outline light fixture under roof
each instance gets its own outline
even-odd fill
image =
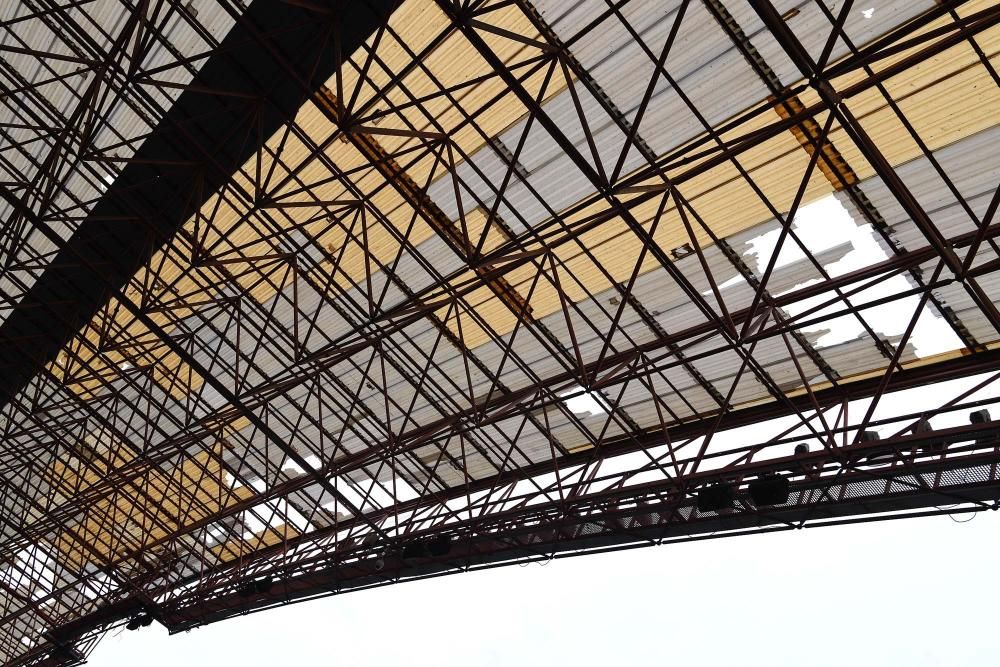
[[[787,477],[779,475],[765,475],[750,482],[748,488],[749,494],[755,505],[760,506],[767,506],[787,504],[790,490],[790,483]]]

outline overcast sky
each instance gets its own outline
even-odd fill
[[[989,511],[962,525],[945,516],[672,545],[459,575],[331,597],[232,620],[171,637],[159,625],[104,638],[88,662],[96,667],[235,665],[451,666],[614,665],[996,665],[1000,642],[995,619],[1000,582],[991,572],[1000,548],[1000,516]]]

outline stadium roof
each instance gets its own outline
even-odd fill
[[[961,426],[967,412],[990,407],[998,393],[987,375],[922,404],[905,390],[996,369],[1000,333],[997,206],[1000,201],[1000,9],[994,2],[895,1],[869,6],[820,0],[539,0],[332,2],[324,0],[25,0],[0,10],[0,185],[4,259],[0,283],[0,462],[4,519],[0,539],[0,655],[10,664],[71,664],[111,625],[149,616],[174,631],[297,599],[506,562],[673,539],[928,511],[944,503],[979,510],[996,497],[998,452],[988,412]],[[792,483],[787,500],[768,504],[747,485],[775,475]]]

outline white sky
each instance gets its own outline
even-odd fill
[[[95,667],[196,667],[202,665],[307,665],[421,667],[571,665],[575,667],[621,665],[983,665],[996,664],[1000,638],[995,627],[995,602],[1000,596],[1000,581],[989,572],[1000,544],[1000,515],[986,511],[964,525],[942,517],[789,532],[650,548],[457,575],[327,598],[232,620],[171,637],[159,625],[104,638],[87,663]]]
[[[796,214],[793,226],[798,237],[814,255],[849,242],[852,248],[843,258],[824,267],[832,278],[885,261],[889,256],[870,223],[858,224],[838,199],[832,194],[804,206]],[[961,348],[963,344],[944,320],[925,308],[910,338],[917,356],[923,357]],[[889,336],[900,336],[904,332],[913,313],[919,304],[919,296],[910,296],[864,311],[864,317],[876,332]],[[848,341],[867,334],[855,316],[841,316],[804,329],[802,331],[827,331],[816,343],[817,350]],[[857,305],[906,291],[914,287],[905,275],[896,275],[854,295],[851,302]],[[781,231],[778,227],[749,240],[750,251],[749,256],[759,275],[763,273],[774,252]],[[775,265],[776,270],[806,259],[806,255],[793,239],[786,237]],[[793,317],[831,299],[835,293],[828,291],[794,304],[786,309]],[[810,314],[809,319],[831,314],[842,308],[839,303]],[[787,290],[794,291],[819,281],[819,277]],[[742,276],[736,276],[728,282],[743,281]]]

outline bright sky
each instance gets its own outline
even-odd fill
[[[197,667],[203,665],[296,665],[437,667],[567,665],[575,667],[621,665],[790,665],[995,665],[1000,639],[995,627],[995,602],[1000,596],[1000,580],[989,573],[1000,545],[1000,516],[988,511],[962,525],[945,516],[680,544],[464,574],[326,598],[231,620],[171,637],[158,625],[105,638],[89,659],[92,667]]]
[[[814,255],[849,243],[843,257],[825,267],[832,278],[888,260],[889,255],[870,224],[858,224],[833,194],[801,207],[795,218],[794,228],[798,237]],[[962,343],[944,320],[926,309],[919,319],[910,339],[917,355],[922,357],[961,348]],[[875,331],[887,336],[898,336],[902,334],[919,302],[918,296],[909,296],[864,312],[864,316]],[[852,340],[865,333],[861,324],[854,316],[841,316],[807,328],[802,331],[827,331],[816,343],[817,350]],[[756,266],[758,275],[762,275],[774,252],[780,233],[780,227],[766,232],[748,241],[750,261]],[[914,287],[908,277],[896,275],[856,294],[852,299],[855,305],[904,292]],[[775,265],[776,270],[806,260],[804,252],[790,237],[786,237]],[[833,292],[826,292],[794,304],[786,311],[794,316],[827,301],[833,296]],[[810,315],[810,319],[842,309],[839,303]],[[787,291],[793,291],[819,281],[818,272],[815,279],[795,286]],[[737,276],[727,282],[741,282],[744,278]]]

